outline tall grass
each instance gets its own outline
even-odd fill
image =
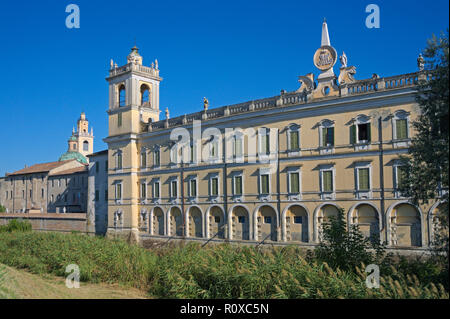
[[[82,281],[119,283],[144,289],[156,298],[450,298],[442,284],[420,283],[417,277],[411,274],[398,273],[394,266],[389,276],[382,277],[380,289],[368,289],[365,282],[364,264],[353,272],[332,269],[327,263],[308,261],[301,257],[302,251],[297,247],[286,247],[260,251],[253,247],[235,247],[225,244],[202,248],[196,244],[155,249],[150,251],[118,240],[111,240],[77,234],[39,233],[0,233],[0,263],[20,268],[26,268],[35,273],[50,273],[65,277],[65,266],[73,263],[80,266]]]

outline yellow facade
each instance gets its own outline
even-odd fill
[[[207,104],[203,111],[171,119],[166,110],[166,119],[159,121],[159,70],[155,67],[143,69],[141,56],[123,67],[110,69],[110,92],[123,83],[126,88],[126,105],[120,106],[116,92],[110,98],[108,147],[109,151],[108,194],[108,234],[130,236],[138,240],[175,237],[205,240],[212,237],[218,240],[253,242],[265,241],[313,245],[321,241],[321,225],[343,208],[349,226],[357,223],[365,236],[375,235],[393,247],[423,247],[429,245],[438,203],[425,207],[415,207],[397,191],[400,156],[406,154],[413,131],[411,124],[417,116],[418,106],[415,101],[415,88],[418,78],[427,76],[420,72],[386,78],[375,77],[371,79],[355,81],[348,73],[353,67],[341,66],[339,78],[348,79],[337,86],[332,69],[333,63],[318,76],[318,86],[312,86],[312,76],[299,77],[303,85],[295,92],[282,92],[280,96],[207,110]],[[188,145],[195,140],[196,131],[203,135],[194,148],[194,159],[178,163],[171,155],[176,152],[178,160],[191,154],[190,147],[181,151],[173,136],[184,130],[190,137]],[[242,140],[242,157],[234,158],[241,153],[234,150],[234,137],[226,134],[226,129],[254,130],[255,135],[245,135]],[[151,103],[142,103],[142,85],[148,85]],[[270,129],[268,158],[261,154],[267,143],[263,128]],[[212,129],[221,133],[216,143],[208,133]],[[261,151],[253,157],[252,150]],[[136,49],[129,55],[138,54]]]

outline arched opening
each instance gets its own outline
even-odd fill
[[[153,211],[153,234],[155,235],[159,235],[163,236],[164,234],[164,214],[163,210],[159,207],[155,207]]]
[[[126,93],[125,84],[124,86],[123,84],[119,86],[119,97],[118,104],[119,102],[119,107],[121,107],[125,106],[126,100]]]
[[[440,203],[441,204],[434,204],[430,211],[428,220],[429,224],[429,233],[430,233],[429,237],[430,245],[432,246],[441,244],[443,239],[444,238],[448,237],[449,233],[448,227],[444,227],[442,223],[443,218],[445,218],[445,209],[444,204]]]
[[[233,208],[231,218],[231,238],[239,240],[249,240],[249,232],[250,228],[249,219],[249,215],[248,210],[241,206],[237,206]]]
[[[370,238],[374,241],[379,241],[380,237],[380,224],[379,215],[376,209],[372,206],[368,204],[360,204],[352,210],[350,218],[350,224],[358,225],[359,229],[364,235],[365,237]]]
[[[323,225],[326,223],[330,223],[331,219],[334,218],[338,218],[338,215],[339,211],[337,207],[333,205],[329,204],[326,204],[319,208],[319,209],[317,213],[316,220],[316,230],[317,236],[316,241],[321,241],[323,238]]]
[[[255,240],[262,240],[266,239],[274,241],[278,240],[277,239],[277,218],[276,211],[271,206],[265,205],[260,207],[259,207],[256,215],[256,219]]]
[[[287,209],[285,217],[286,227],[286,240],[290,241],[309,242],[308,221],[308,215],[306,210],[302,206],[296,205],[292,205]]]
[[[189,230],[188,236],[192,237],[196,237],[200,238],[203,237],[202,230],[202,213],[199,208],[194,206],[189,209],[188,214],[188,232]]]
[[[225,235],[224,227],[225,221],[223,212],[220,207],[216,206],[213,206],[209,211],[208,221],[209,231],[209,237],[211,237],[217,234],[216,238],[221,238],[221,239],[225,238],[224,233]]]
[[[144,106],[150,106],[150,89],[148,85],[144,84],[142,84],[140,89],[141,95],[141,105]]]
[[[84,141],[83,144],[83,151],[89,151],[89,142],[88,141]]]
[[[182,229],[183,224],[183,220],[181,210],[177,207],[173,207],[170,209],[169,218],[169,236],[182,236],[183,234],[183,227]]]
[[[411,246],[416,247],[421,246],[421,218],[420,213],[417,208],[410,204],[406,203],[401,203],[393,208],[390,217],[390,229],[391,245],[396,246],[400,246],[409,247]]]

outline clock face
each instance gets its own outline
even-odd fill
[[[325,71],[333,67],[337,60],[337,55],[336,51],[333,47],[329,46],[322,46],[315,52],[314,57],[314,65],[320,70]]]

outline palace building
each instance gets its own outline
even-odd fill
[[[119,67],[112,61],[107,80],[109,84],[109,136],[103,140],[108,144],[108,235],[133,237],[136,241],[175,238],[205,241],[210,238],[216,241],[291,243],[314,245],[321,240],[321,225],[341,209],[345,211],[348,225],[357,224],[366,236],[375,235],[392,247],[427,247],[436,227],[436,215],[439,210],[439,202],[426,206],[415,206],[397,189],[403,175],[400,156],[407,153],[413,130],[411,123],[417,116],[419,108],[415,100],[416,85],[421,78],[425,80],[431,76],[423,71],[423,63],[418,59],[419,72],[383,77],[375,74],[369,79],[355,80],[356,67],[348,65],[345,52],[340,57],[331,45],[326,22],[323,22],[321,46],[314,55],[314,63],[319,71],[317,78],[311,73],[299,77],[300,88],[293,92],[283,92],[277,96],[209,109],[208,99],[204,98],[204,110],[170,119],[169,110],[165,109],[165,119],[160,120],[159,85],[162,80],[157,61],[146,67],[137,48],[133,48],[124,66]],[[333,67],[339,58],[340,62],[339,74],[335,76]]]

